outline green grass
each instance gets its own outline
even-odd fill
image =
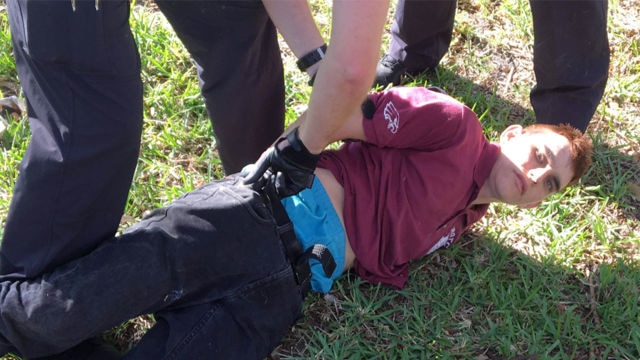
[[[638,0],[611,0],[609,23],[611,54],[610,76],[605,95],[587,132],[595,142],[594,165],[579,185],[558,194],[537,209],[523,211],[508,205],[494,205],[486,216],[454,246],[412,263],[408,285],[400,291],[371,285],[350,274],[343,276],[326,299],[314,294],[305,303],[306,315],[286,336],[271,357],[279,359],[640,359],[640,138],[640,25]],[[141,51],[145,92],[143,147],[122,226],[126,227],[144,213],[212,179],[223,176],[206,112],[201,99],[192,61],[162,16],[150,8],[135,6],[131,22]],[[474,109],[480,116],[487,135],[494,140],[507,124],[534,122],[527,94],[534,82],[531,59],[533,38],[528,2],[476,0],[460,2],[453,41],[438,70],[409,79],[407,86],[438,85]],[[25,119],[16,119],[0,137],[0,220],[6,216],[17,167],[28,140],[29,129]],[[306,76],[297,71],[292,53],[282,46],[286,77],[287,122],[293,121],[305,108],[310,94]],[[10,49],[5,8],[0,4],[0,92],[3,96],[20,95]],[[129,348],[154,321],[148,316],[131,320],[106,334],[107,339],[124,349]],[[310,2],[325,37],[329,33],[330,12],[325,1]]]

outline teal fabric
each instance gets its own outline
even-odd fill
[[[312,273],[311,286],[314,292],[326,293],[330,290],[335,279],[342,274],[345,261],[344,257],[345,253],[346,236],[343,227],[323,186],[316,176],[311,189],[306,189],[296,195],[281,200],[293,224],[295,233],[305,250],[316,244],[321,244],[327,247],[333,256],[337,267],[329,277],[325,275],[321,265],[317,260],[313,259],[309,261]]]

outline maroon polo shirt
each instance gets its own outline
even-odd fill
[[[472,110],[451,97],[419,87],[394,87],[384,92],[370,95],[377,109],[372,119],[363,119],[366,142],[356,141],[344,143],[339,149],[325,152],[318,166],[331,171],[345,190],[344,214],[345,228],[356,257],[354,268],[358,275],[372,283],[381,283],[399,288],[403,287],[407,279],[409,262],[442,247],[448,247],[466,230],[486,213],[488,205],[470,206],[490,172],[499,154],[499,146],[488,141],[483,134],[481,124]]]

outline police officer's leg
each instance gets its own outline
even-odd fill
[[[397,85],[401,82],[401,77],[405,72],[416,73],[436,67],[448,49],[452,36],[456,6],[456,0],[399,0],[396,7],[394,20],[391,27],[391,38],[388,51],[379,62],[376,71],[375,85],[385,86],[392,82]]]
[[[456,0],[442,1],[418,0],[399,0],[396,9],[395,17],[391,29],[392,37],[390,42],[389,55],[402,62],[409,72],[417,72],[436,67],[448,49],[452,36],[456,6]]]
[[[607,0],[557,1],[530,0],[533,18],[535,40],[534,45],[534,67],[537,83],[530,95],[532,105],[536,114],[536,122],[556,124],[568,123],[584,131],[592,117],[603,94],[608,75],[609,59],[609,50],[607,32]]]
[[[173,27],[197,63],[202,92],[213,127],[221,160],[227,174],[238,172],[247,164],[255,161],[259,156],[284,130],[284,86],[282,62],[275,29],[261,2],[255,1],[156,1],[159,7],[170,21]]]
[[[95,1],[78,1],[74,12],[70,1],[49,1],[9,0],[8,7],[17,69],[28,105],[28,114],[31,127],[31,139],[21,165],[4,231],[0,252],[0,272],[4,279],[36,276],[44,271],[82,255],[113,235],[120,221],[138,155],[142,117],[142,90],[139,72],[140,64],[136,47],[128,25],[129,1],[101,1],[99,11],[95,10]]]

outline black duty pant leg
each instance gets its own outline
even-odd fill
[[[417,72],[436,67],[448,49],[451,41],[456,9],[456,0],[399,0],[396,7],[394,20],[391,29],[392,36],[389,47],[389,55],[402,62],[409,72]]]
[[[536,114],[537,123],[569,123],[584,132],[602,97],[608,76],[609,58],[609,49],[607,31],[607,0],[557,1],[530,0],[533,18],[535,40],[534,45],[534,67],[537,83],[530,95],[532,105]]]
[[[180,198],[165,208],[157,210],[119,237],[105,242],[89,254],[66,264],[40,277],[22,281],[0,278],[0,334],[4,339],[0,344],[10,342],[26,357],[51,355],[63,351],[116,325],[141,314],[158,313],[171,323],[170,341],[162,343],[164,354],[196,354],[214,341],[219,349],[233,349],[234,344],[253,346],[245,348],[246,353],[263,354],[300,315],[302,299],[291,267],[286,259],[273,217],[257,193],[241,184],[243,178],[234,178],[206,185]],[[158,349],[144,347],[132,354],[142,359],[155,359]],[[239,334],[237,338],[216,338],[207,343],[193,340],[221,334],[226,325],[230,335]],[[271,325],[272,317],[283,317]],[[262,335],[262,329],[270,331]]]
[[[197,63],[201,89],[212,124],[223,166],[227,174],[238,172],[247,164],[255,162],[261,153],[277,139],[284,129],[284,86],[283,67],[275,28],[261,2],[256,1],[168,1],[162,0],[157,3]]]
[[[17,69],[27,102],[32,136],[21,164],[0,247],[0,274],[17,278],[34,276],[84,254],[114,235],[120,220],[138,157],[142,117],[142,91],[139,56],[128,24],[129,1],[100,1],[100,10],[96,11],[94,1],[77,1],[77,10],[73,12],[70,1],[8,0],[7,4]]]

